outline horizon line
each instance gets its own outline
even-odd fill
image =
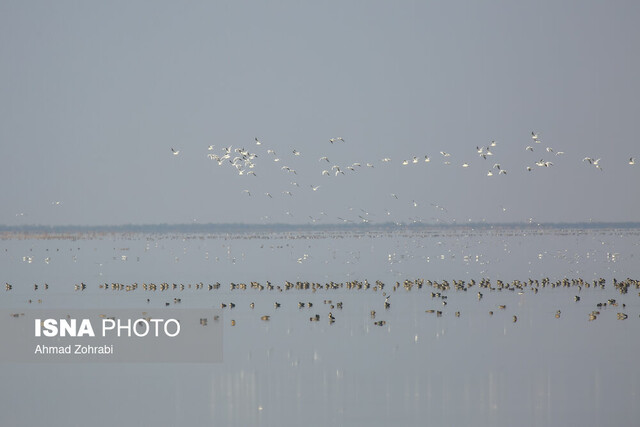
[[[335,230],[355,229],[360,230],[390,229],[451,228],[536,228],[585,228],[589,229],[606,228],[640,228],[640,221],[586,221],[564,222],[459,222],[452,222],[429,223],[419,222],[411,223],[395,222],[373,223],[369,222],[331,223],[302,223],[298,224],[282,223],[271,223],[267,224],[253,223],[158,223],[106,225],[48,225],[36,224],[14,225],[0,225],[0,232],[34,233],[39,232],[67,233],[106,232],[152,232],[157,233],[180,232],[191,232],[258,231]]]

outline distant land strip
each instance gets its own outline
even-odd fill
[[[640,222],[586,222],[564,223],[490,223],[486,222],[466,223],[400,223],[388,222],[384,223],[307,224],[285,224],[281,223],[267,224],[222,223],[192,224],[136,224],[114,225],[0,225],[0,233],[6,234],[80,234],[103,233],[139,233],[143,234],[204,233],[216,234],[225,233],[258,233],[281,232],[306,232],[341,231],[350,232],[420,230],[466,230],[515,229],[531,230],[550,229],[640,229]]]

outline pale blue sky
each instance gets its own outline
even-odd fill
[[[341,222],[337,217],[352,221],[528,221],[637,221],[640,204],[640,145],[637,140],[640,58],[638,51],[640,4],[631,1],[441,2],[332,1],[328,2],[47,2],[0,2],[0,176],[3,182],[0,224],[102,224],[216,222]],[[240,175],[228,161],[221,166],[206,155],[221,154],[224,146],[246,149],[259,155],[253,160],[255,176]],[[493,158],[481,159],[475,149],[497,140]],[[345,175],[320,175],[334,164],[340,166]],[[581,159],[586,157],[600,158],[601,171]],[[541,135],[539,145],[530,138],[533,129]],[[554,162],[550,168],[534,165],[541,160]],[[355,162],[363,164],[354,172],[345,168]],[[340,136],[346,141],[331,144],[328,139]],[[282,165],[296,169],[296,175],[281,169]],[[628,165],[631,156],[639,158],[636,165]],[[494,162],[509,173],[501,176]],[[266,149],[275,150],[279,162]],[[318,161],[325,154],[331,162]]]

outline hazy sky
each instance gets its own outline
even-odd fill
[[[583,1],[477,1],[175,2],[2,1],[0,7],[0,174],[3,184],[0,217],[1,224],[98,224],[220,222],[276,222],[405,221],[616,221],[640,221],[640,146],[637,133],[640,94],[639,3],[632,1]],[[253,169],[243,162],[244,176],[231,163],[238,147],[256,154]],[[220,155],[231,145],[231,157],[220,164],[207,155]],[[475,150],[497,141],[486,161]],[[599,159],[600,170],[582,159]],[[553,162],[553,167],[535,166],[540,160]],[[539,132],[540,144],[531,139],[531,131]],[[334,164],[346,173],[335,176]]]

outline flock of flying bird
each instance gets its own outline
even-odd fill
[[[295,181],[289,181],[293,187],[280,191],[280,195],[291,197],[301,189],[297,179],[299,172],[292,166],[283,163],[302,156],[301,151],[295,148],[289,150],[285,156],[279,156],[273,148],[266,148],[264,143],[256,137],[254,141],[255,149],[247,149],[243,147],[236,147],[232,145],[216,149],[215,145],[209,145],[208,149],[207,158],[221,167],[228,167],[235,171],[239,176],[257,176],[256,171],[257,164],[270,163],[275,164],[285,174],[289,175]],[[376,168],[374,162],[353,162],[346,164],[333,163],[326,154],[317,159],[321,166],[317,170],[318,176],[315,183],[307,182],[302,186],[316,192],[322,187],[316,182],[324,177],[336,177],[357,172],[361,168]],[[551,168],[554,164],[549,158],[564,155],[564,151],[558,151],[549,146],[539,145],[542,141],[538,133],[531,132],[531,145],[527,145],[524,150],[532,153],[542,151],[544,156],[526,166],[526,171],[531,172],[535,168]],[[490,161],[498,144],[495,140],[485,145],[476,146],[476,154],[483,161],[489,160],[488,165],[493,164],[486,172],[486,176],[505,175],[509,172],[500,163]],[[430,163],[433,159],[428,155],[414,155],[399,161],[400,165],[404,167],[421,163]],[[599,158],[585,157],[582,161],[601,171],[603,170]],[[452,165],[452,154],[441,150],[440,157],[444,165]],[[348,144],[343,137],[332,137],[327,140],[331,145]],[[392,162],[391,157],[384,157],[378,161],[384,165]],[[366,216],[358,215],[363,222],[368,222],[368,213],[362,210]],[[179,156],[181,151],[171,147],[172,156]],[[254,195],[248,188],[241,191],[248,196]],[[270,192],[264,192],[264,196],[272,199],[275,195]],[[628,161],[629,165],[635,165],[635,159],[631,156]],[[460,163],[461,168],[466,168],[470,166],[469,162]],[[413,207],[419,206],[416,201],[412,200]],[[304,168],[305,175],[309,173],[309,168]],[[352,222],[339,217],[343,222]],[[397,195],[392,193],[393,197],[397,199]],[[315,222],[317,218],[309,217]],[[293,216],[288,210],[286,214]],[[391,214],[386,209],[386,215]]]

